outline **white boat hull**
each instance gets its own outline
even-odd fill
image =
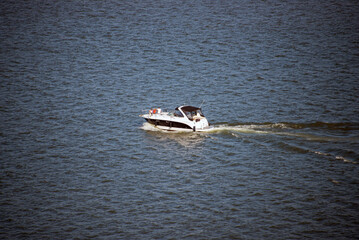
[[[155,128],[163,131],[174,132],[204,132],[208,131],[213,128],[212,127],[208,127],[199,129],[193,129],[195,130],[191,129],[181,128],[173,127],[161,126],[159,125],[155,126],[154,124],[150,124]]]

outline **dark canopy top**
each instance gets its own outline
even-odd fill
[[[197,111],[195,110],[200,110],[200,108],[191,106],[184,106],[180,108],[183,109],[181,110],[188,112]],[[178,108],[175,109],[178,110]]]

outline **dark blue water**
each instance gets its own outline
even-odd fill
[[[355,239],[359,238],[359,5],[356,1],[114,1],[6,1],[0,2],[0,239]],[[204,100],[203,111],[215,130],[207,133],[172,134],[149,130],[138,116],[151,107],[173,108],[185,104],[199,106]]]

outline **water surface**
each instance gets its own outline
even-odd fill
[[[0,3],[1,60],[0,67],[0,238],[5,239],[290,239],[359,239],[359,164],[359,44],[359,5],[353,1],[263,1],[259,2],[243,1],[70,1],[56,3],[47,1],[4,1]],[[183,104],[199,106],[204,100],[203,110],[214,129],[206,133],[172,134],[149,129],[138,115],[152,107],[173,108]]]

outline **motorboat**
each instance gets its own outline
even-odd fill
[[[142,117],[149,123],[154,126],[160,129],[170,131],[204,131],[209,129],[209,122],[203,114],[201,108],[190,106],[179,106],[175,110],[171,112],[167,111],[164,111],[160,108],[154,108],[149,110],[147,114],[139,115]]]

